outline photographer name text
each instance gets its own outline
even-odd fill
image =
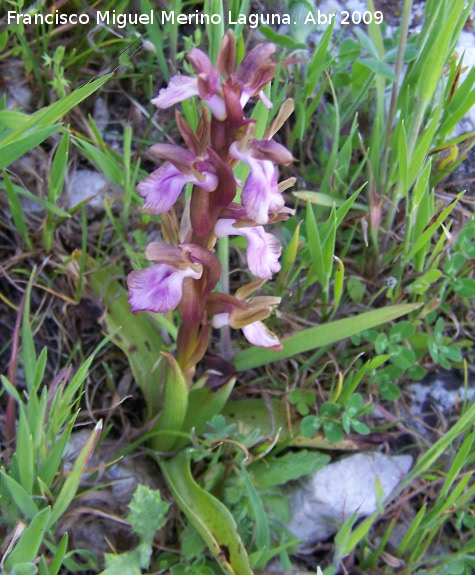
[[[196,11],[192,13],[178,13],[174,11],[163,11],[157,14],[152,11],[148,13],[119,13],[114,10],[98,11],[93,15],[86,13],[62,13],[58,11],[46,14],[38,13],[32,14],[7,11],[7,24],[14,24],[69,25],[103,25],[124,28],[128,25],[170,24],[175,25],[220,25],[226,21],[227,25],[241,25],[256,29],[260,25],[272,26],[291,25],[328,25],[334,22],[343,26],[375,23],[380,25],[383,21],[383,13],[379,11],[343,11],[328,13],[316,9],[307,12],[301,23],[291,19],[291,15],[286,13],[278,14],[252,13],[248,15],[242,14],[235,16],[229,11],[226,16],[218,13],[209,14]]]

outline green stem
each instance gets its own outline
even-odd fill
[[[222,293],[229,294],[229,237],[225,236],[218,240],[218,256],[221,266],[220,288]],[[230,329],[229,325],[226,325],[221,328],[221,342],[223,359],[230,361],[232,356],[231,340]]]

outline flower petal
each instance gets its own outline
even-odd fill
[[[133,313],[146,310],[158,313],[164,313],[175,309],[179,304],[181,300],[183,292],[183,282],[186,277],[197,279],[201,278],[202,271],[196,271],[191,268],[187,268],[183,270],[178,270],[166,264],[155,264],[148,268],[141,270],[131,272],[127,278],[127,282],[129,294],[129,303]]]
[[[246,235],[248,239],[248,245],[246,253],[249,267],[252,273],[258,277],[264,279],[271,279],[273,274],[279,272],[281,268],[280,264],[278,260],[281,254],[282,247],[279,241],[271,234],[265,232],[262,226],[254,228],[247,228],[250,230]]]
[[[212,319],[212,324],[214,328],[218,329],[226,325],[229,325],[230,318],[230,314],[228,313],[218,313],[220,314],[215,314]]]
[[[171,209],[177,200],[185,184],[190,183],[196,185],[209,192],[217,188],[218,180],[216,175],[210,172],[198,172],[184,173],[171,163],[166,163],[158,169],[153,172],[143,181],[138,184],[137,189],[138,194],[146,200],[142,210],[148,213],[157,215],[166,213]],[[200,162],[196,164],[196,168],[211,167],[210,162]]]
[[[255,160],[251,159],[249,163],[251,169],[243,188],[241,198],[249,218],[259,224],[266,224],[269,220],[269,213],[277,213],[284,207],[285,203],[284,199],[278,188],[276,170],[273,164],[269,161]]]
[[[184,174],[171,164],[165,164],[153,172],[144,180],[138,184],[137,189],[138,194],[145,199],[143,210],[148,213],[157,215],[166,213],[172,208],[186,183],[194,180],[193,176]]]
[[[279,351],[282,349],[282,345],[276,335],[268,329],[262,322],[258,321],[242,328],[243,333],[248,341],[253,344],[262,347],[270,348]]]
[[[251,143],[242,141],[240,146],[236,142],[231,145],[229,149],[229,154],[234,158],[246,162],[250,167],[250,173],[245,182],[242,193],[242,203],[250,219],[259,224],[266,224],[269,220],[269,213],[277,214],[284,206],[285,202],[278,187],[276,170],[271,159],[264,159],[261,155],[258,159],[254,157],[254,146],[259,150],[261,142],[255,140]],[[275,150],[276,149],[267,142],[263,147]],[[285,148],[273,142],[280,149],[285,150]]]
[[[226,219],[220,219],[213,230],[217,238],[229,235],[242,235],[248,238],[248,246],[246,252],[249,269],[256,276],[263,279],[271,279],[273,274],[278,272],[281,268],[280,263],[278,262],[282,249],[280,242],[272,234],[266,233],[262,226],[250,227],[235,227],[236,220]]]
[[[157,97],[151,100],[152,104],[159,108],[165,109],[190,98],[198,94],[198,79],[196,78],[184,75],[176,75],[171,78],[167,87],[161,89]]]

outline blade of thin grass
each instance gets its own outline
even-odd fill
[[[54,525],[67,509],[76,495],[82,476],[86,468],[87,464],[92,456],[102,431],[102,419],[95,425],[94,429],[84,445],[74,463],[73,468],[63,485],[56,499],[53,504],[48,524],[50,526]]]
[[[224,20],[223,1],[221,0],[205,0],[204,9],[204,13],[219,15],[219,23],[213,24],[211,21],[206,23],[206,30],[209,42],[209,53],[211,62],[215,64],[217,60],[220,45],[225,33],[224,23],[225,19]]]
[[[429,243],[434,233],[451,213],[464,193],[463,191],[462,193],[458,194],[454,201],[446,208],[440,212],[440,213],[433,223],[427,227],[421,235],[417,238],[408,254],[404,259],[405,264],[410,261],[419,250],[423,248],[423,246]]]
[[[24,219],[22,206],[17,194],[9,177],[6,171],[4,169],[3,176],[11,215],[16,228],[20,233],[24,239],[29,250],[33,250],[33,245]]]
[[[16,454],[17,456],[19,476],[22,486],[29,495],[33,494],[34,474],[34,468],[35,452],[33,443],[33,439],[25,412],[24,406],[20,403],[19,410],[19,418],[17,434]]]
[[[309,201],[307,201],[306,210],[306,232],[308,245],[311,261],[319,281],[323,285],[325,282],[325,264],[322,244],[313,209]]]
[[[25,305],[22,319],[21,340],[21,355],[25,373],[25,377],[28,393],[32,395],[37,392],[34,388],[35,373],[37,363],[36,354],[31,326],[30,323],[30,308],[31,292],[37,270],[35,265],[30,275],[25,294]]]
[[[165,82],[168,82],[170,75],[169,67],[168,67],[164,51],[166,31],[156,24],[148,23],[145,25],[146,31],[146,35],[155,48],[155,54],[161,74]],[[141,0],[141,11],[145,14],[149,14],[153,11],[153,7],[149,0]]]
[[[30,200],[43,206],[49,211],[61,217],[65,218],[69,218],[72,216],[67,212],[65,211],[44,199],[34,195],[27,190],[19,186],[13,184],[13,188],[16,193],[24,196]],[[0,189],[2,189],[1,182],[0,183]]]
[[[441,500],[445,500],[447,497],[451,487],[461,472],[472,452],[472,448],[475,438],[475,431],[466,436],[462,444],[458,449],[448,472],[441,490],[438,497]]]
[[[19,137],[11,143],[5,143],[6,137],[0,144],[0,169],[4,169],[31,149],[35,148],[38,145],[60,129],[60,125],[52,125],[38,130],[23,137]]]
[[[60,543],[57,548],[53,558],[49,565],[48,575],[58,575],[60,569],[63,563],[64,558],[65,558],[68,546],[68,533],[66,532],[63,536]]]
[[[432,446],[421,456],[410,472],[401,482],[397,489],[395,496],[400,493],[416,479],[420,475],[430,469],[434,464],[456,440],[459,436],[472,426],[475,421],[475,403],[472,403],[462,414],[456,423]]]
[[[233,27],[234,34],[236,38],[241,38],[244,25],[243,21],[239,22],[241,14],[246,17],[245,21],[247,21],[247,16],[249,12],[249,8],[250,0],[243,0],[239,2],[234,2],[231,8],[232,20],[234,22],[238,22]]]
[[[261,564],[262,555],[270,549],[270,534],[267,515],[266,515],[262,501],[252,481],[246,468],[241,466],[239,473],[244,484],[247,496],[249,500],[254,517],[255,531],[255,546],[257,550],[258,556],[253,558],[253,568],[265,567],[265,563]]]
[[[281,270],[277,279],[275,291],[276,296],[280,296],[287,287],[289,278],[296,259],[299,243],[299,237],[300,227],[302,222],[299,222],[296,227],[290,241],[283,252],[281,260]]]
[[[26,123],[30,118],[30,116],[21,112],[13,110],[0,110],[0,127],[5,128],[11,131]]]
[[[427,509],[427,504],[425,503],[419,510],[414,518],[411,523],[402,539],[397,548],[397,554],[400,556],[404,555],[409,548],[415,545],[417,548],[417,543],[420,539],[421,531],[420,526],[425,517]]]
[[[73,415],[65,430],[59,438],[55,442],[46,458],[44,460],[41,468],[39,472],[39,477],[49,489],[50,488],[60,468],[65,450],[75,422],[78,412]]]
[[[54,123],[61,119],[64,115],[81,102],[96,91],[111,78],[113,73],[106,75],[86,84],[73,92],[61,100],[33,114],[28,122],[23,123],[19,128],[10,134],[0,142],[0,152],[8,144],[13,143],[33,132],[47,128],[51,128]]]

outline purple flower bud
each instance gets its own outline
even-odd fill
[[[171,78],[169,82],[168,87],[161,89],[158,96],[152,100],[152,103],[159,108],[168,108],[176,104],[192,97],[198,95],[205,101],[210,108],[213,114],[218,119],[223,121],[226,117],[226,112],[220,84],[220,80],[218,72],[214,69],[208,57],[204,52],[197,48],[193,48],[188,55],[188,59],[197,73],[196,78],[184,75],[176,75]]]
[[[241,105],[244,107],[250,97],[258,96],[267,108],[271,108],[272,104],[264,94],[263,88],[274,78],[276,67],[270,59],[276,48],[274,44],[270,43],[265,43],[257,46],[247,54],[235,72],[234,79],[241,87]]]
[[[248,240],[248,246],[246,252],[249,269],[256,276],[263,279],[271,279],[273,274],[280,271],[281,267],[278,261],[282,250],[281,244],[272,234],[266,233],[262,226],[250,227],[235,227],[236,220],[228,219],[220,219],[213,230],[217,238],[232,235],[240,235],[245,236]]]
[[[275,45],[270,43],[260,44],[248,53],[239,66],[234,71],[235,63],[235,42],[232,32],[228,32],[223,39],[220,47],[216,70],[208,57],[201,49],[193,48],[187,56],[197,75],[196,79],[186,75],[175,75],[170,79],[168,87],[161,89],[157,97],[151,102],[159,108],[168,108],[178,103],[197,95],[208,105],[216,119],[223,121],[229,116],[229,102],[225,102],[223,91],[224,85],[237,92],[237,98],[241,111],[251,97],[258,96],[267,108],[271,108],[272,104],[262,90],[273,78],[275,74],[276,66],[270,59],[275,50]],[[225,84],[221,83],[220,73],[225,77]]]

